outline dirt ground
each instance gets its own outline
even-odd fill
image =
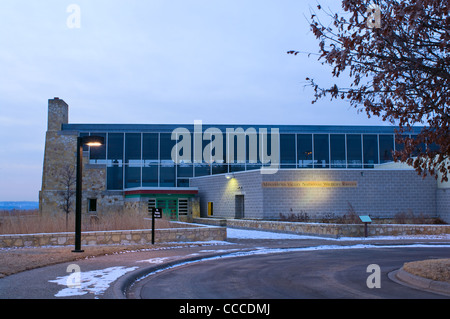
[[[16,273],[27,270],[41,267],[49,265],[104,255],[121,253],[133,251],[144,250],[173,246],[173,244],[157,244],[153,245],[123,245],[85,246],[81,249],[85,251],[81,253],[76,253],[72,252],[73,246],[51,247],[12,248],[6,249],[0,249],[0,278]],[[177,246],[182,246],[184,243],[177,243]]]

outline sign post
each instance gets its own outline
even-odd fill
[[[361,216],[359,216],[360,220],[365,224],[365,237],[368,237],[368,231],[367,227],[368,227],[367,225],[372,222],[371,218],[369,216],[365,215]]]
[[[155,218],[162,218],[162,209],[160,208],[152,208],[152,244],[154,244],[155,234]]]

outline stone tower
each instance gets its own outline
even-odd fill
[[[68,123],[68,104],[63,100],[56,97],[48,100],[48,123],[45,141],[45,145],[42,180],[42,186],[39,195],[39,208],[41,213],[55,213],[60,210],[59,206],[61,202],[61,193],[62,189],[61,184],[61,172],[64,165],[75,165],[76,140],[78,133],[69,131],[62,131],[62,125]]]

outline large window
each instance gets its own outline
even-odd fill
[[[90,155],[90,163],[107,165],[107,189],[116,190],[137,187],[189,187],[189,178],[214,174],[222,174],[262,168],[262,162],[275,159],[272,153],[271,135],[252,128],[246,130],[234,128],[227,133],[210,130],[211,135],[203,134],[185,134],[172,141],[172,133],[166,132],[157,133],[141,132],[80,133],[81,136],[94,135],[104,136],[106,144],[97,148],[84,148]],[[392,161],[394,149],[400,150],[403,146],[394,138],[394,134],[294,133],[289,132],[279,134],[279,141],[279,152],[280,168],[372,168],[376,165]],[[172,157],[172,150],[176,144],[181,148],[176,150],[176,163]],[[267,162],[265,166],[278,164]],[[190,141],[182,140],[190,136]],[[184,146],[190,144],[190,150]],[[195,151],[200,152],[195,156]]]
[[[107,144],[108,159],[110,164],[122,164],[123,162],[124,144],[124,134],[122,133],[109,133],[108,136],[108,146]]]
[[[345,143],[345,135],[343,134],[331,134],[330,137],[330,149],[331,155],[330,153],[331,161],[331,168],[346,168],[346,164]]]
[[[314,134],[314,168],[329,168],[329,147],[328,134]]]
[[[91,135],[100,136],[104,138],[104,144],[100,146],[94,147],[90,147],[90,163],[105,164],[106,162],[106,154],[107,134],[105,133],[91,133]],[[84,148],[89,146],[84,145],[83,148]]]
[[[107,143],[107,160],[108,164],[107,171],[107,188],[112,190],[121,189],[123,188],[123,164],[124,142],[124,133],[109,133]]]
[[[347,134],[347,167],[350,168],[362,168],[362,146],[361,135],[359,134]]]
[[[295,168],[296,157],[295,134],[280,134],[280,158],[281,168]]]
[[[394,149],[394,136],[392,135],[379,135],[379,148],[380,160],[380,164],[388,162],[393,160],[393,153],[392,153]]]
[[[370,134],[366,135],[367,134],[363,135],[363,153],[364,167],[367,168],[373,168],[374,164],[378,164],[378,145],[377,140],[378,136],[374,134]]]
[[[312,168],[313,166],[313,159],[312,138],[312,134],[297,134],[297,153],[298,167],[301,168]]]

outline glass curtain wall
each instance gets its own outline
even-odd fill
[[[144,187],[189,187],[189,178],[207,175],[258,169],[263,165],[261,159],[262,153],[271,154],[271,138],[270,134],[263,136],[253,131],[229,133],[222,132],[223,141],[216,140],[217,135],[201,136],[190,135],[191,155],[185,157],[193,159],[174,162],[172,158],[172,148],[184,138],[177,135],[177,140],[172,140],[171,133],[162,132],[158,133],[116,132],[104,133],[100,132],[82,133],[82,135],[99,135],[105,138],[106,144],[100,147],[84,150],[90,152],[90,164],[106,164],[107,176],[107,190],[120,190],[125,188]],[[319,169],[351,169],[372,168],[376,165],[393,161],[393,149],[401,149],[402,145],[395,141],[393,134],[331,134],[280,133],[279,150],[280,158],[279,169],[306,169],[310,168]],[[202,160],[193,163],[195,144],[201,141]],[[206,161],[204,156],[213,156],[215,161]],[[180,157],[184,155],[182,149],[177,150]],[[206,145],[216,145],[210,148],[204,152]],[[267,143],[263,153],[261,143]]]

